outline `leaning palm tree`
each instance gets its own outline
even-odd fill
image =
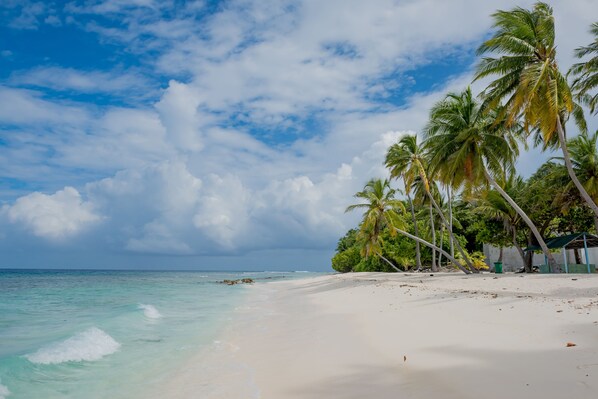
[[[495,176],[503,180],[507,173],[513,173],[515,160],[518,154],[517,129],[507,128],[496,122],[496,112],[483,112],[468,86],[465,91],[458,93],[449,93],[445,98],[434,105],[430,113],[429,122],[424,130],[426,148],[430,155],[430,167],[432,171],[437,171],[441,174],[450,176],[458,184],[466,183],[471,186],[482,184],[491,184],[526,223],[535,236],[548,259],[551,266],[556,267],[556,262],[534,223],[498,183]]]
[[[565,76],[560,72],[556,59],[555,30],[551,6],[538,1],[531,10],[518,8],[508,11],[500,10],[493,14],[495,33],[478,48],[478,54],[492,53],[497,56],[484,57],[478,65],[474,80],[497,75],[482,94],[485,109],[501,108],[501,115],[508,124],[514,124],[522,116],[526,131],[536,131],[540,133],[546,146],[559,145],[562,150],[566,167],[571,178],[583,198],[598,216],[598,205],[594,202],[576,176],[570,159],[565,136],[564,123],[572,115],[584,131],[583,109],[573,101],[573,97]]]
[[[444,226],[449,230],[449,236],[454,243],[470,271],[475,273],[479,271],[473,265],[466,253],[454,236],[453,232],[449,228],[449,224],[433,196],[430,187],[430,181],[425,166],[425,161],[423,152],[417,144],[417,139],[416,135],[406,135],[401,140],[390,147],[387,153],[385,164],[389,169],[392,177],[399,176],[407,170],[420,178],[429,201],[440,216]]]
[[[598,87],[598,21],[592,24],[590,31],[594,37],[594,41],[587,46],[580,47],[575,50],[575,55],[580,59],[588,55],[593,56],[589,60],[574,64],[569,71],[574,77],[572,88],[578,100],[589,107],[591,113],[598,112],[598,90],[596,90]]]
[[[394,198],[396,191],[390,187],[388,180],[372,179],[365,186],[363,190],[355,194],[355,197],[365,201],[347,207],[346,212],[358,209],[364,209],[363,219],[360,225],[360,238],[364,244],[362,248],[362,253],[366,256],[373,254],[377,255],[391,265],[395,270],[400,271],[394,264],[382,256],[381,251],[382,243],[381,238],[381,234],[384,228],[388,228],[391,235],[398,233],[403,235],[429,247],[434,247],[438,250],[465,273],[470,273],[457,260],[444,251],[434,246],[428,242],[405,231],[404,228],[404,221],[401,213],[405,212],[402,202]]]

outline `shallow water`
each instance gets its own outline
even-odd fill
[[[228,286],[215,283],[220,280],[250,277],[258,280],[306,277],[306,273],[267,273],[163,272],[133,271],[32,271],[0,270],[0,399],[25,398],[128,398],[143,397],[148,392],[160,390],[181,366],[208,347],[213,346],[218,333],[229,318],[234,308],[240,304],[247,287],[242,285]]]

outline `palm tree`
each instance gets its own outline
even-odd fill
[[[404,170],[398,175],[391,175],[391,178],[402,178],[404,186],[404,192],[409,202],[411,215],[414,228],[414,235],[419,237],[418,227],[415,213],[414,204],[411,194],[411,190],[414,183],[419,174],[415,168],[409,168]],[[422,267],[421,262],[421,256],[420,243],[416,241],[416,259],[417,269],[421,270]],[[410,142],[405,144],[409,147],[404,149],[412,152],[416,152],[418,151],[416,142]]]
[[[390,187],[388,180],[372,179],[365,186],[363,190],[355,194],[355,197],[366,201],[364,202],[347,207],[346,212],[358,209],[364,209],[363,219],[360,226],[360,233],[363,244],[363,254],[367,256],[374,254],[389,263],[396,271],[400,270],[381,255],[381,234],[384,228],[388,227],[391,235],[398,233],[403,235],[429,247],[433,247],[440,250],[428,242],[405,231],[404,228],[404,222],[401,216],[397,211],[405,212],[402,202],[394,198],[396,191]],[[466,273],[470,273],[459,262],[444,251],[440,249],[445,256]]]
[[[426,187],[420,176],[417,176],[412,185],[413,185],[415,201],[420,207],[428,207],[426,212],[423,208],[420,212],[421,219],[426,218],[425,213],[427,213],[427,218],[429,221],[429,229],[432,245],[437,246],[436,235],[436,225],[439,225],[443,222],[437,223],[433,206],[427,195]],[[429,188],[437,204],[441,198],[437,185],[434,181],[430,181]],[[433,271],[438,271],[436,260],[436,251],[432,248],[431,266]],[[451,253],[453,257],[455,256]]]
[[[572,88],[578,100],[587,105],[592,113],[598,112],[597,106],[598,104],[598,91],[595,91],[592,95],[591,91],[595,90],[598,86],[598,21],[591,25],[590,33],[594,36],[594,41],[587,46],[581,47],[575,50],[575,57],[582,58],[589,54],[594,56],[587,61],[574,64],[568,72],[575,77],[572,84]]]
[[[372,255],[376,255],[386,262],[397,271],[401,271],[396,266],[382,255],[382,231],[387,227],[391,227],[390,232],[393,237],[396,233],[392,226],[402,226],[403,223],[396,209],[403,209],[403,204],[398,200],[394,198],[396,191],[390,187],[388,180],[372,179],[365,186],[363,190],[355,194],[355,197],[367,201],[364,203],[355,204],[347,207],[346,212],[361,208],[365,209],[363,221],[361,222],[357,240],[362,243],[362,256],[368,257]]]
[[[496,123],[496,112],[484,112],[469,88],[460,93],[449,93],[445,98],[434,105],[430,113],[429,123],[424,130],[426,148],[430,154],[430,167],[432,171],[439,171],[440,175],[451,176],[456,185],[466,183],[473,186],[483,183],[490,183],[502,196],[525,222],[532,231],[552,266],[556,268],[556,263],[537,228],[527,215],[497,182],[494,176],[504,179],[505,174],[514,170],[515,159],[518,154],[517,131],[512,128],[507,128]]]
[[[419,176],[423,185],[426,194],[430,202],[439,214],[444,225],[448,229],[449,225],[441,210],[433,197],[430,187],[430,182],[424,164],[425,162],[423,153],[417,144],[417,137],[414,135],[406,135],[401,140],[390,147],[387,153],[385,164],[389,169],[392,176],[399,176],[406,171]],[[454,236],[453,232],[449,230],[449,234],[468,267],[471,272],[478,272],[471,262],[463,249]]]
[[[564,124],[571,114],[583,131],[585,127],[582,108],[574,103],[571,91],[566,79],[560,72],[556,59],[554,19],[551,6],[538,1],[531,10],[516,8],[510,11],[500,10],[493,14],[495,34],[478,48],[478,54],[491,53],[498,53],[497,57],[484,57],[478,66],[474,80],[496,75],[497,79],[491,82],[482,95],[484,99],[484,109],[501,108],[500,116],[505,118],[507,124],[513,124],[522,116],[526,131],[535,130],[542,135],[545,145],[559,144],[562,150],[566,167],[571,178],[583,198],[598,217],[598,205],[594,202],[576,176],[570,159],[565,136]]]

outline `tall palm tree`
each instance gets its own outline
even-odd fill
[[[429,229],[432,245],[437,246],[436,235],[436,226],[441,224],[443,222],[437,223],[437,219],[435,216],[433,205],[429,199],[424,183],[420,176],[417,176],[413,183],[414,197],[416,203],[422,208],[427,207],[427,211],[422,210],[420,211],[421,219],[426,218],[425,213],[427,213],[427,218],[429,221]],[[437,204],[441,199],[437,184],[432,180],[429,184],[429,188],[433,197],[434,197]],[[431,266],[433,271],[437,271],[438,269],[436,261],[436,251],[432,248]],[[451,252],[451,256],[455,256]]]
[[[415,181],[419,175],[417,170],[414,168],[403,169],[399,175],[393,175],[391,172],[391,178],[396,178],[394,179],[402,178],[404,186],[404,192],[409,202],[411,215],[414,228],[414,235],[419,237],[418,227],[415,212],[413,199],[411,196],[411,191]],[[422,267],[421,262],[421,256],[420,243],[416,241],[416,259],[417,269],[421,270]],[[416,152],[418,151],[416,142],[408,142],[406,150],[410,152]]]
[[[417,139],[416,135],[406,135],[401,140],[390,147],[387,153],[385,164],[389,169],[392,176],[399,176],[405,171],[410,171],[410,173],[417,174],[421,180],[426,194],[430,202],[438,213],[447,230],[450,226],[441,210],[433,197],[430,187],[430,182],[424,165],[425,163],[423,152],[417,144]],[[478,272],[461,246],[455,238],[453,232],[449,230],[449,234],[465,262],[471,272]]]
[[[398,233],[403,235],[429,247],[435,247],[426,241],[409,233],[404,230],[404,222],[399,212],[405,212],[402,202],[394,198],[396,191],[390,187],[388,180],[372,179],[365,186],[363,190],[355,194],[355,197],[366,201],[357,204],[351,205],[345,210],[347,212],[357,209],[364,209],[363,219],[360,226],[360,234],[364,243],[363,248],[363,254],[367,256],[373,254],[377,255],[391,265],[398,271],[400,270],[381,255],[381,234],[384,228],[388,227],[391,235]],[[457,266],[466,273],[470,273],[459,262],[444,251],[440,251]]]
[[[438,171],[442,175],[449,175],[458,184],[468,183],[470,185],[491,184],[502,196],[525,222],[532,231],[552,266],[556,267],[555,260],[535,225],[527,215],[498,183],[494,176],[504,179],[505,173],[513,172],[515,160],[518,154],[517,131],[512,128],[506,128],[496,122],[496,112],[484,112],[469,88],[460,93],[449,93],[445,98],[434,105],[430,113],[429,122],[424,130],[426,148],[430,154],[430,167],[432,171]]]
[[[575,50],[575,57],[582,58],[588,55],[593,56],[588,61],[574,64],[569,71],[574,77],[572,88],[578,100],[587,105],[592,113],[598,112],[598,90],[596,90],[598,87],[598,21],[591,25],[590,33],[594,36],[594,41],[587,46],[580,47]]]
[[[495,33],[478,48],[478,54],[493,53],[498,57],[484,57],[477,67],[475,80],[491,76],[498,76],[483,92],[484,108],[492,109],[500,106],[501,110],[500,116],[505,118],[508,124],[516,123],[517,119],[522,117],[526,131],[536,130],[541,134],[546,145],[560,145],[569,175],[583,198],[598,216],[598,205],[594,202],[576,176],[570,159],[565,136],[564,124],[571,114],[583,130],[585,126],[582,107],[574,103],[571,91],[566,79],[560,71],[556,59],[555,30],[552,9],[547,3],[537,2],[531,11],[519,7],[509,11],[500,10],[493,14]]]

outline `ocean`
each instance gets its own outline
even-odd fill
[[[0,270],[0,399],[35,398],[143,398],[161,390],[186,362],[219,343],[217,338],[236,307],[240,306],[248,289],[245,285],[228,286],[217,282],[226,279],[252,278],[259,282],[305,277],[312,273],[250,272],[228,273],[217,272],[133,271]],[[198,392],[198,397],[207,397],[214,387],[204,386],[205,396]]]

